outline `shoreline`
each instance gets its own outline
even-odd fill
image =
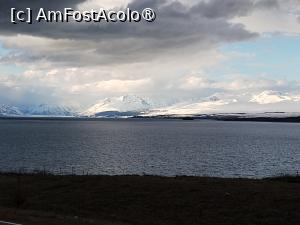
[[[210,115],[180,116],[176,117],[170,116],[141,117],[140,116],[136,117],[115,117],[117,118],[111,117],[45,117],[20,117],[0,116],[0,121],[8,120],[13,121],[93,121],[139,121],[143,120],[148,121],[154,121],[169,120],[180,121],[180,120],[189,122],[196,121],[212,121],[235,122],[258,122],[281,123],[300,123],[300,116],[273,117],[259,116],[248,117],[238,116],[234,116],[230,115]]]
[[[207,225],[262,224],[266,225],[297,224],[300,220],[299,204],[300,194],[300,176],[294,177],[287,176],[262,179],[244,179],[197,177],[175,177],[139,176],[62,176],[35,174],[0,174],[0,220],[8,220],[14,222],[31,225],[46,224],[44,225],[72,224],[137,225],[190,225],[203,224]]]

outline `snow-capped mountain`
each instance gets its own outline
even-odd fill
[[[121,116],[127,116],[126,112],[129,115],[141,113],[147,111],[151,110],[151,104],[149,103],[144,99],[135,95],[127,95],[125,96],[111,98],[107,98],[99,102],[81,113],[81,115],[88,116],[114,116],[115,112],[121,113]]]
[[[109,98],[102,100],[80,114],[83,116],[96,117],[127,117],[140,115],[145,116],[171,116],[194,115],[204,114],[227,113],[252,113],[277,112],[296,112],[300,111],[300,95],[284,94],[274,91],[262,91],[264,92],[253,94],[249,93],[237,94],[219,93],[203,98],[197,98],[186,100],[178,101],[174,103],[166,104],[156,103],[155,99],[150,100],[134,95],[130,95],[119,97]]]
[[[274,91],[265,91],[253,95],[248,93],[235,95],[225,94],[219,93],[209,97],[192,102],[183,102],[171,106],[159,108],[148,113],[149,116],[162,116],[171,115],[175,116],[192,115],[206,114],[225,113],[250,113],[257,114],[255,113],[274,112],[287,112],[289,113],[300,112],[300,95],[284,94]]]
[[[63,117],[81,116],[88,117],[121,117],[144,116],[178,116],[191,115],[233,113],[247,113],[253,114],[269,112],[273,112],[300,113],[300,95],[295,95],[287,93],[282,93],[274,91],[263,91],[263,92],[252,94],[253,93],[235,94],[219,93],[203,98],[192,98],[187,100],[167,101],[160,99],[159,100],[144,98],[134,95],[129,95],[118,97],[107,98],[84,110],[80,110],[76,107],[72,107],[59,105],[52,105],[44,104],[18,107],[6,105],[0,105],[0,116],[28,116]]]
[[[285,101],[292,101],[296,100],[296,98],[292,96],[286,95],[280,92],[272,91],[265,91],[257,95],[254,95],[250,101],[251,102],[261,104],[270,104],[277,103]]]
[[[216,94],[209,97],[203,99],[199,99],[195,101],[191,102],[182,102],[168,107],[155,109],[148,113],[152,116],[159,115],[194,115],[206,113],[212,113],[216,112],[220,108],[227,105],[238,102],[235,98],[231,98],[228,96],[220,94]]]
[[[22,116],[23,114],[17,107],[6,105],[0,105],[0,116]]]
[[[65,106],[54,105],[42,104],[38,104],[40,105],[22,106],[21,105],[20,109],[24,115],[29,116],[75,116],[76,114],[75,109],[71,107]]]

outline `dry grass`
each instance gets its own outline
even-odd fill
[[[211,225],[233,225],[237,224],[250,225],[283,225],[294,225],[300,223],[300,178],[289,177],[262,180],[228,179],[186,177],[168,178],[145,176],[117,176],[113,177],[103,176],[62,176],[24,175],[2,174],[0,178],[0,219],[11,219],[17,222],[28,222],[28,224],[60,225],[67,224],[97,224],[118,225],[122,224],[141,225],[192,225],[196,224]]]

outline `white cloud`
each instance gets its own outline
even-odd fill
[[[300,35],[299,23],[297,19],[299,15],[299,4],[292,0],[285,1],[279,0],[280,5],[277,9],[274,0],[264,2],[272,7],[261,6],[262,1],[247,0],[243,1],[233,0],[182,0],[178,1],[172,0],[167,1],[123,0],[89,0],[79,5],[79,9],[85,9],[103,7],[123,7],[129,3],[137,8],[144,4],[150,4],[161,12],[160,19],[152,24],[99,25],[95,26],[79,25],[75,27],[71,24],[65,26],[58,24],[53,26],[35,25],[25,28],[21,26],[12,31],[11,26],[6,27],[0,20],[0,28],[1,32],[0,41],[2,45],[12,51],[0,58],[0,63],[21,66],[26,71],[19,75],[15,74],[11,75],[4,71],[0,76],[0,101],[14,101],[18,103],[29,101],[46,102],[50,101],[79,102],[85,104],[89,104],[101,98],[129,93],[134,93],[153,96],[157,98],[187,98],[204,96],[214,92],[253,92],[271,89],[292,91],[299,87],[298,82],[237,75],[217,76],[209,77],[205,72],[216,67],[229,58],[240,57],[254,57],[236,52],[225,55],[218,51],[218,47],[228,43],[258,38],[257,32],[261,34],[277,32]]]
[[[126,5],[132,1],[130,0],[94,0],[89,0],[79,5],[78,8],[81,10],[88,10],[93,9],[104,8],[109,9],[117,7],[123,7],[128,6]]]
[[[245,25],[247,29],[254,32],[258,32],[262,34],[267,33],[283,33],[289,35],[300,35],[300,24],[298,18],[300,14],[300,5],[298,0],[278,0],[279,8],[273,8],[270,10],[266,9],[262,9],[254,11],[254,12],[247,16],[234,18],[232,21],[237,23],[241,23]]]
[[[71,92],[75,93],[79,93],[79,94],[83,92],[87,93],[88,92],[103,93],[115,95],[116,94],[122,94],[130,92],[138,92],[147,88],[147,86],[151,85],[151,80],[149,79],[142,79],[138,80],[113,80],[101,81],[93,83],[90,83],[82,85],[77,85],[71,86]]]

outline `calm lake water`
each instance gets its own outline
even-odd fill
[[[295,173],[300,170],[300,124],[278,123],[232,122],[206,121],[156,120],[144,120],[112,120],[92,121],[0,120],[0,171],[16,170],[21,168],[43,170],[70,172],[72,167],[77,174],[83,173],[116,175],[121,174],[146,174],[170,176],[179,175],[189,175],[227,177],[262,177],[278,175],[285,173]]]

